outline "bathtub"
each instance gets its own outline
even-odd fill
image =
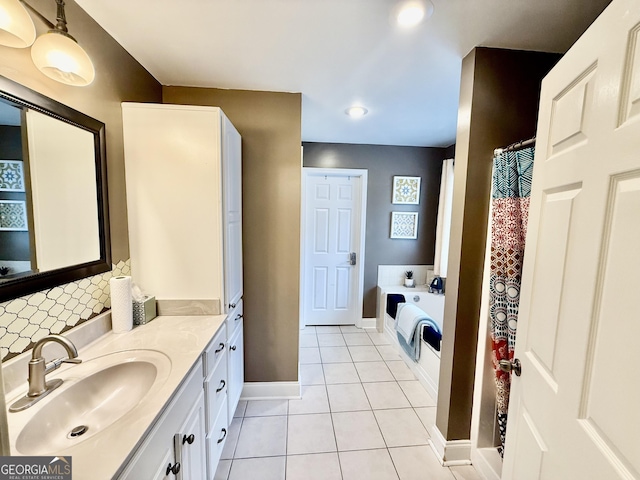
[[[429,293],[426,286],[411,288],[400,286],[379,286],[379,292],[378,313],[376,325],[379,332],[384,332],[398,350],[399,354],[425,387],[433,398],[437,398],[440,364],[440,353],[421,339],[421,354],[418,363],[414,362],[409,358],[398,344],[397,336],[394,326],[394,319],[386,313],[387,294],[402,294],[408,303],[413,303],[419,307],[433,319],[442,331],[444,310],[444,295]]]

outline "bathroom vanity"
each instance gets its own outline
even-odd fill
[[[237,333],[242,326],[242,318],[221,315],[217,316],[162,316],[125,334],[105,333],[78,351],[83,363],[63,367],[49,375],[63,380],[63,385],[32,407],[21,412],[8,414],[12,455],[55,455],[72,457],[74,480],[123,479],[213,479],[233,415],[229,414],[230,394],[242,391],[242,377],[228,367],[238,352]],[[27,385],[24,380],[28,352],[4,365],[6,383],[21,382],[7,397],[7,405],[25,394]],[[60,351],[60,347],[47,345],[43,354],[49,361]],[[101,322],[98,318],[74,332],[76,336],[85,336],[92,323]],[[86,433],[73,437],[69,433],[81,424],[86,427]]]

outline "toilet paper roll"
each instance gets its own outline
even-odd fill
[[[112,329],[114,333],[123,333],[131,330],[133,325],[132,295],[131,294],[131,277],[127,276],[119,276],[110,278],[111,302],[111,307]]]

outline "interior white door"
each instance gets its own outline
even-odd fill
[[[640,0],[615,0],[543,81],[529,227],[525,257],[518,337],[515,352],[522,364],[522,376],[513,378],[503,473],[503,479],[588,479],[592,480],[640,479],[640,375],[636,372],[640,361],[640,307],[636,276],[640,266]]]
[[[356,175],[336,169],[330,170],[305,168],[305,217],[303,233],[304,251],[303,292],[303,321],[305,325],[336,325],[355,324],[362,314],[362,252],[363,220],[362,194],[364,174]]]

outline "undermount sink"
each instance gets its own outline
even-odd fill
[[[88,360],[79,365],[71,367],[58,375],[54,374],[49,376],[62,378],[65,382],[59,389],[43,400],[35,407],[13,415],[19,415],[28,417],[16,440],[16,447],[19,453],[26,455],[49,455],[53,452],[62,452],[90,438],[116,423],[143,403],[159,389],[166,380],[171,370],[171,362],[167,356],[159,352],[151,350],[133,350],[118,352]]]

